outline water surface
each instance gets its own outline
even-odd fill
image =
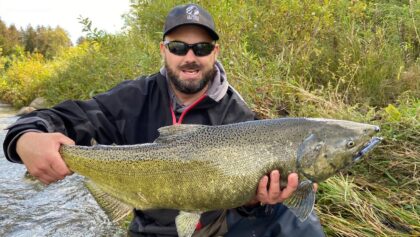
[[[2,148],[0,151],[0,237],[59,236],[123,236],[125,232],[112,223],[93,198],[85,187],[83,177],[76,175],[70,176],[59,182],[46,186],[39,182],[25,176],[26,170],[23,165],[8,162],[4,156]],[[4,139],[6,132],[4,129],[11,124],[18,118],[14,116],[14,112],[9,106],[0,103],[0,144],[3,144]]]

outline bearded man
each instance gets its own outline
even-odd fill
[[[165,126],[184,123],[189,124],[219,125],[254,120],[254,115],[237,92],[229,85],[224,68],[217,60],[220,46],[216,43],[219,38],[212,17],[206,10],[195,4],[178,5],[170,11],[165,22],[162,41],[159,45],[164,64],[158,73],[123,82],[107,92],[96,96],[86,101],[65,101],[49,109],[35,111],[21,118],[10,127],[4,143],[4,151],[8,160],[24,164],[30,173],[44,183],[49,184],[62,179],[71,173],[58,152],[60,144],[90,145],[93,138],[100,144],[127,145],[152,142],[159,136],[158,129]],[[288,178],[288,186],[281,190],[279,170],[274,170],[267,176],[262,177],[256,191],[255,198],[242,207],[226,210],[219,210],[203,213],[193,236],[324,236],[322,228],[316,215],[312,213],[305,222],[301,222],[281,203],[296,190],[298,183],[297,174],[290,174]],[[134,218],[128,230],[130,236],[154,237],[159,236],[177,236],[175,217],[179,214],[179,210],[165,209],[141,210],[135,209]]]

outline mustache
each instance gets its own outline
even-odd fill
[[[187,63],[180,66],[179,67],[180,70],[197,70],[201,69],[201,66],[195,62],[191,62],[193,63]]]

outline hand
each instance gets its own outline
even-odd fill
[[[22,161],[26,167],[29,173],[45,184],[49,184],[62,179],[71,173],[64,161],[59,153],[59,149],[62,144],[75,145],[74,141],[61,133],[52,133],[26,132],[17,140],[16,150]]]
[[[278,170],[275,170],[270,173],[270,184],[268,185],[269,179],[267,175],[261,178],[258,186],[257,193],[256,197],[248,204],[254,204],[258,203],[265,204],[275,204],[280,203],[284,201],[291,196],[297,188],[299,183],[298,180],[298,174],[294,173],[289,174],[288,179],[287,186],[283,189],[280,188],[280,174]],[[315,182],[314,188],[315,193],[317,189],[317,185]]]

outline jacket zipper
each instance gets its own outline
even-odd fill
[[[170,109],[172,117],[172,121],[173,125],[178,125],[182,124],[184,118],[187,113],[194,107],[204,99],[207,95],[208,94],[203,94],[202,96],[189,106],[182,112],[178,121],[177,121],[175,113],[173,109],[172,103],[170,103]]]

